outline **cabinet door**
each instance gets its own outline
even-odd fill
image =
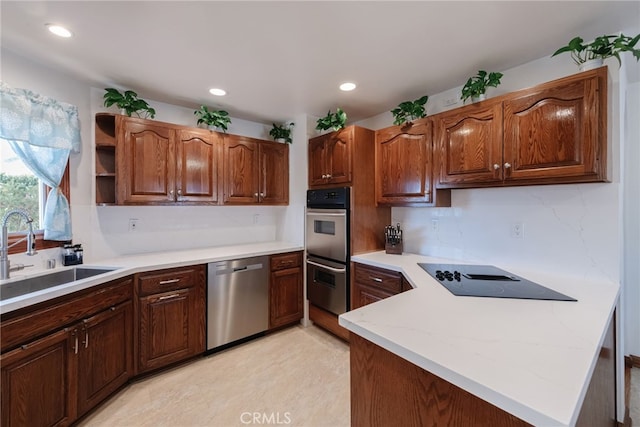
[[[283,143],[260,142],[260,203],[275,205],[283,205],[288,204],[289,196],[289,147]]]
[[[171,203],[175,201],[175,132],[172,128],[157,124],[147,120],[127,118],[118,130],[117,163],[116,184],[118,196],[118,203],[130,204]]]
[[[565,79],[552,85],[542,85],[524,93],[520,96],[505,101],[504,106],[505,134],[504,141],[505,181],[530,180],[542,179],[546,182],[563,182],[562,177],[575,182],[577,177],[583,177],[587,180],[602,180],[606,174],[599,162],[606,153],[601,153],[602,141],[606,134],[600,120],[606,123],[606,110],[601,110],[601,97],[606,96],[606,68],[598,70]]]
[[[188,288],[145,297],[140,299],[139,316],[139,350],[138,373],[162,367],[177,361],[183,360],[204,350],[204,348],[199,348],[197,328],[202,324],[197,317],[196,288]]]
[[[432,162],[431,121],[423,121],[412,126],[395,126],[377,131],[376,136],[375,154],[376,162],[376,203],[383,204],[411,206],[432,203]]]
[[[388,292],[377,288],[373,288],[365,285],[355,281],[353,289],[351,308],[353,310],[389,297],[395,295],[394,293]]]
[[[222,143],[221,138],[217,133],[206,130],[179,130],[177,140],[177,165],[176,174],[177,178],[176,193],[176,201],[181,202],[192,202],[214,204],[218,204],[218,175],[219,147]]]
[[[355,128],[351,126],[342,130],[332,133],[326,143],[326,169],[329,176],[327,182],[331,184],[349,184],[352,180],[352,152]]]
[[[132,373],[133,358],[132,335],[132,304],[130,300],[83,321],[79,333],[78,370],[78,416],[80,416],[103,400],[127,382]]]
[[[466,187],[488,183],[499,183],[503,180],[502,169],[502,144],[503,140],[502,127],[502,103],[489,100],[458,109],[448,113],[442,113],[436,117],[436,136],[438,143],[436,154],[437,158],[437,185],[442,188]]]
[[[325,158],[326,154],[325,146],[329,135],[327,134],[309,140],[308,153],[308,161],[309,187],[320,186],[326,183],[326,175],[327,175]]]
[[[258,142],[250,138],[242,137],[231,135],[227,135],[224,139],[224,152],[223,156],[224,166],[223,178],[224,196],[223,202],[226,204],[254,204],[259,202],[259,149]]]
[[[288,269],[271,272],[270,289],[269,295],[270,301],[270,328],[274,328],[280,326],[297,322],[303,317],[303,280],[301,267],[297,267]]]
[[[75,418],[73,406],[74,386],[76,379],[73,373],[71,360],[75,338],[70,339],[67,331],[61,330],[34,342],[0,356],[1,374],[1,418],[3,426],[27,426],[31,427],[68,425]]]

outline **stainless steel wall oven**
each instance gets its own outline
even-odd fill
[[[350,306],[349,268],[350,254],[349,218],[350,210],[350,187],[340,187],[327,189],[307,190],[306,224],[307,276],[307,295],[309,302],[316,306],[338,315],[348,311]]]

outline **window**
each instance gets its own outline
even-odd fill
[[[44,241],[41,227],[44,205],[50,188],[42,183],[24,164],[7,143],[0,143],[0,220],[9,209],[21,208],[27,211],[32,217],[34,221],[33,226],[36,231],[37,249],[42,249],[60,246],[62,242],[54,241]],[[23,237],[26,226],[25,221],[16,215],[8,221],[9,241],[10,245]],[[69,200],[69,178],[68,165],[60,185],[65,195]],[[10,249],[9,253],[17,253],[25,251],[25,247],[20,244]]]

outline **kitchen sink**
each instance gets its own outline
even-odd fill
[[[61,270],[39,276],[31,277],[15,281],[0,285],[0,301],[42,290],[103,274],[113,271],[115,268],[74,267],[70,269]]]

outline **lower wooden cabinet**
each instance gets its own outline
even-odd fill
[[[351,310],[355,309],[389,297],[408,290],[412,288],[401,273],[394,271],[357,263],[353,263],[353,275],[351,295]]]
[[[0,355],[2,426],[49,426],[70,424],[126,383],[132,374],[132,323],[131,278],[108,283],[85,295],[53,301],[44,305],[35,313],[26,313],[4,320],[7,324],[6,331],[9,338],[22,333],[27,338],[26,342]],[[31,326],[32,321],[45,322],[52,326],[50,332],[29,341],[31,335],[41,333]],[[119,299],[120,303],[105,307],[105,302]],[[81,318],[77,315],[87,313],[87,308],[94,308],[87,317]],[[67,327],[55,329],[60,322],[67,322]]]
[[[137,360],[136,373],[142,373],[160,368],[189,358],[204,352],[205,348],[205,265],[163,270],[137,275],[136,283],[138,322],[136,345],[138,355]]]
[[[271,256],[271,271],[269,287],[269,328],[271,329],[298,322],[304,316],[303,307],[303,282],[302,259],[302,252],[292,252],[294,253],[280,254]]]

